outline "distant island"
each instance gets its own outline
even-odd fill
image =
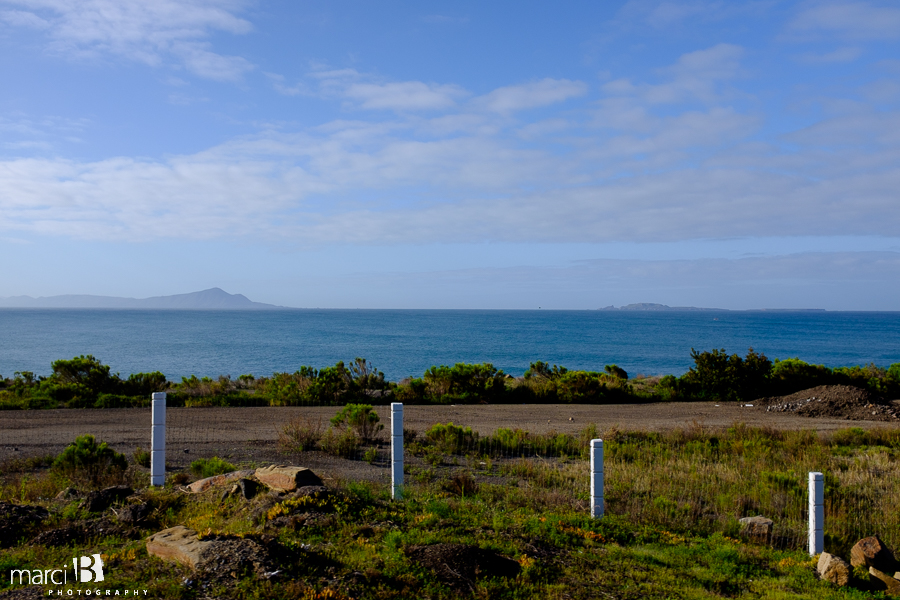
[[[112,309],[170,309],[193,310],[268,310],[283,309],[284,307],[252,301],[242,294],[230,294],[219,288],[212,288],[206,290],[183,294],[153,297],[142,299],[89,295],[63,295],[35,298],[28,296],[20,296],[0,298],[0,308]]]
[[[632,303],[621,307],[609,306],[597,309],[603,311],[708,311],[737,312],[730,309],[716,308],[706,308],[678,306],[674,307],[662,304],[654,303]],[[813,308],[809,309],[748,309],[741,312],[825,312],[825,309],[820,309]]]

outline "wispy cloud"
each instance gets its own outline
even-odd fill
[[[498,88],[475,101],[489,110],[504,113],[546,106],[584,95],[587,91],[587,86],[584,82],[561,79],[546,78],[538,81]]]
[[[137,0],[83,0],[76,2],[65,0],[0,0],[0,4],[15,8],[0,13],[0,18],[9,25],[34,29],[47,35],[47,50],[68,57],[89,58],[116,56],[156,66],[172,60],[200,77],[218,80],[236,80],[253,67],[249,61],[240,57],[219,55],[213,51],[207,39],[215,30],[244,35],[252,30],[252,24],[236,15],[246,3],[238,0],[155,0],[148,2]]]
[[[802,10],[789,25],[788,30],[791,34],[804,37],[838,36],[843,39],[868,41],[877,40],[893,40],[900,39],[900,8],[893,2],[876,4],[869,2],[814,2]]]

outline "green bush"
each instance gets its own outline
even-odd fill
[[[145,468],[150,468],[151,464],[151,452],[144,450],[140,447],[137,447],[133,453],[134,463]]]
[[[93,435],[88,434],[77,437],[73,443],[66,447],[60,455],[53,462],[52,469],[62,473],[73,479],[96,485],[110,477],[120,476],[128,466],[125,456],[112,450],[106,442],[98,442]]]
[[[462,454],[475,448],[475,444],[478,439],[478,434],[469,427],[463,427],[454,425],[453,423],[443,424],[437,423],[427,430],[424,437],[426,441],[434,446],[441,452],[448,454]]]
[[[190,470],[194,476],[201,479],[230,472],[237,470],[236,466],[218,457],[213,457],[208,459],[203,458],[193,461],[190,466]]]
[[[772,362],[763,354],[757,354],[751,347],[743,360],[738,354],[728,355],[724,349],[707,352],[698,352],[692,348],[691,356],[696,364],[680,379],[692,395],[700,399],[730,401],[758,398],[766,393],[769,376],[772,369]]]
[[[330,421],[332,425],[337,428],[342,428],[346,427],[352,429],[363,442],[370,442],[375,440],[384,427],[380,422],[380,418],[371,405],[365,404],[348,404],[336,415]]]

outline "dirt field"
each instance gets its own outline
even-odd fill
[[[828,431],[849,427],[898,427],[897,423],[836,418],[812,418],[793,413],[767,412],[765,406],[688,402],[616,405],[503,405],[405,406],[405,427],[423,431],[436,422],[468,426],[482,434],[488,434],[501,427],[523,429],[537,433],[555,431],[575,434],[591,423],[596,424],[601,432],[614,427],[623,430],[666,430],[699,424],[706,428],[722,429],[739,422],[752,426],[766,426],[781,429],[810,429]],[[75,409],[71,410],[0,411],[0,460],[12,457],[58,452],[79,434],[92,433],[120,451],[129,453],[137,446],[150,449],[150,409]],[[167,444],[171,453],[190,448],[194,445],[213,445],[235,451],[256,448],[251,454],[263,453],[276,442],[278,426],[299,415],[319,419],[325,424],[338,410],[334,407],[169,408],[167,412]],[[390,408],[380,405],[377,410],[383,423],[389,428]]]

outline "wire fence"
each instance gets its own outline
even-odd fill
[[[779,548],[806,549],[808,541],[808,472],[821,471],[825,479],[825,549],[845,554],[857,539],[878,534],[890,547],[900,548],[900,500],[898,452],[886,440],[881,446],[873,433],[818,434],[813,431],[776,431],[736,426],[710,432],[698,426],[660,432],[625,431],[588,424],[549,430],[544,419],[525,422],[515,416],[516,427],[503,427],[484,418],[477,405],[455,413],[455,422],[442,422],[429,406],[406,406],[404,433],[405,485],[459,486],[461,493],[506,494],[510,502],[590,512],[590,439],[603,438],[605,450],[605,513],[677,535],[679,531],[740,536],[740,518],[760,515],[773,520],[774,527],[766,543]],[[332,424],[341,407],[168,408],[166,416],[166,463],[168,473],[187,471],[194,460],[217,457],[239,464],[291,463],[309,467],[327,478],[391,482],[390,406],[372,407],[369,428],[361,433],[346,423]],[[0,411],[0,461],[57,454],[78,436],[89,433],[130,458],[138,447],[150,451],[150,408]]]

